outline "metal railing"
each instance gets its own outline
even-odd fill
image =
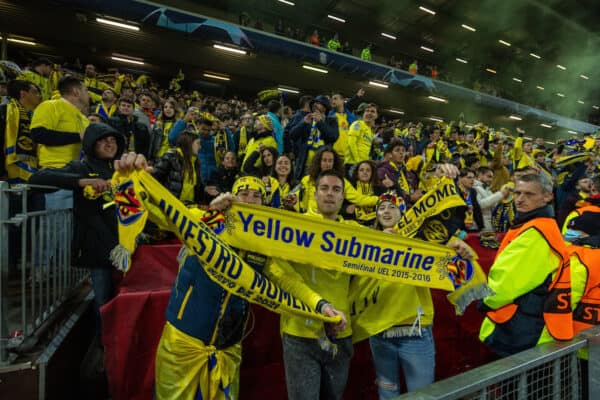
[[[10,363],[9,351],[26,352],[35,346],[43,329],[56,315],[61,305],[88,276],[87,271],[71,267],[71,241],[73,233],[73,209],[55,210],[40,210],[40,206],[34,207],[32,199],[43,198],[43,194],[32,191],[35,187],[27,185],[19,185],[11,187],[5,181],[0,181],[0,365]]]
[[[433,384],[419,390],[402,395],[397,399],[426,400],[453,400],[457,399],[474,400],[531,400],[596,399],[600,390],[600,325],[582,332],[571,341],[547,343],[511,356],[507,357]],[[587,352],[588,360],[583,360],[580,356]]]

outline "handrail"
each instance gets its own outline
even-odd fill
[[[573,339],[565,342],[552,342],[543,344],[516,354],[501,359],[432,384],[424,388],[402,395],[398,399],[430,400],[437,399],[457,399],[481,390],[489,386],[517,376],[544,364],[572,354],[577,354],[578,350],[588,348],[591,338],[600,338],[600,326],[596,326],[582,332]]]

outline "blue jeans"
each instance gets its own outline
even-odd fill
[[[46,210],[51,210],[68,209],[73,208],[73,192],[70,190],[61,189],[54,192],[45,194],[45,198]]]
[[[400,395],[400,369],[402,368],[407,386],[409,392],[426,386],[434,382],[435,362],[435,349],[431,326],[422,329],[422,336],[409,336],[393,338],[384,338],[382,333],[369,338],[376,373],[379,396],[380,400],[386,400],[394,398]]]
[[[99,309],[103,305],[112,299],[114,293],[112,276],[113,272],[113,268],[99,268],[95,269],[90,269],[90,275],[92,284],[92,288],[94,292],[94,311],[96,323],[95,324],[95,333],[99,339],[101,336],[101,321]]]

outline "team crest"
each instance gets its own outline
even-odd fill
[[[434,219],[430,219],[423,225],[422,233],[428,241],[436,243],[441,243],[446,241],[448,237],[448,231],[445,225],[441,221]]]
[[[141,202],[136,196],[133,181],[130,180],[119,185],[115,194],[114,199],[117,206],[117,216],[121,225],[129,225],[140,219],[144,212]]]
[[[207,210],[200,220],[205,224],[217,235],[219,235],[226,231],[229,233],[232,233],[234,226],[233,220],[233,216],[229,211],[222,212],[215,210]]]
[[[447,265],[448,271],[448,275],[454,286],[455,290],[463,286],[471,280],[474,274],[474,268],[472,262],[469,260],[463,259],[457,256],[456,256],[452,258],[452,261]]]
[[[229,210],[228,210],[224,212],[225,218],[223,224],[223,228],[222,232],[227,232],[227,234],[232,235],[236,227],[236,218],[234,214]]]

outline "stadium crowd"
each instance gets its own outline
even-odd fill
[[[398,221],[444,177],[452,179],[465,204],[424,221],[415,237],[428,242],[447,244],[465,260],[475,256],[463,241],[468,234],[478,234],[482,246],[499,250],[487,279],[491,293],[477,305],[486,315],[479,338],[500,355],[508,355],[554,339],[570,339],[577,331],[597,323],[593,292],[600,280],[594,269],[600,243],[600,141],[589,135],[552,144],[520,129],[513,131],[481,122],[469,125],[462,117],[449,122],[413,121],[388,118],[363,89],[353,94],[330,91],[291,99],[276,90],[264,90],[252,101],[236,98],[217,98],[186,90],[182,73],[163,88],[146,76],[135,77],[117,73],[100,76],[97,66],[88,63],[82,74],[59,72],[49,60],[39,59],[5,83],[6,96],[0,109],[0,130],[3,146],[0,178],[12,184],[51,185],[61,189],[53,192],[33,192],[30,204],[37,209],[75,208],[74,264],[90,269],[96,309],[113,297],[111,251],[119,242],[115,210],[103,205],[111,200],[111,178],[116,171],[144,168],[184,204],[211,212],[226,210],[233,201],[258,204],[339,222],[357,229],[373,229],[398,235]],[[248,313],[248,302],[230,294],[209,279],[194,255],[184,258],[167,310],[167,322],[157,353],[156,398],[193,398],[199,390],[204,398],[235,398],[241,342]],[[240,256],[253,267],[285,287],[290,285],[315,300],[311,307],[326,316],[342,320],[323,329],[298,317],[281,317],[285,367],[289,399],[341,398],[346,382],[352,349],[348,295],[350,276],[309,265],[298,265],[240,250]],[[435,348],[431,328],[434,312],[429,288],[401,285],[396,288],[413,313],[370,337],[380,399],[389,399],[400,394],[400,370],[410,391],[434,382]],[[142,239],[150,244],[173,235],[157,224],[148,222]],[[220,381],[214,384],[214,365],[218,365]],[[199,354],[206,359],[203,363],[190,356]]]

